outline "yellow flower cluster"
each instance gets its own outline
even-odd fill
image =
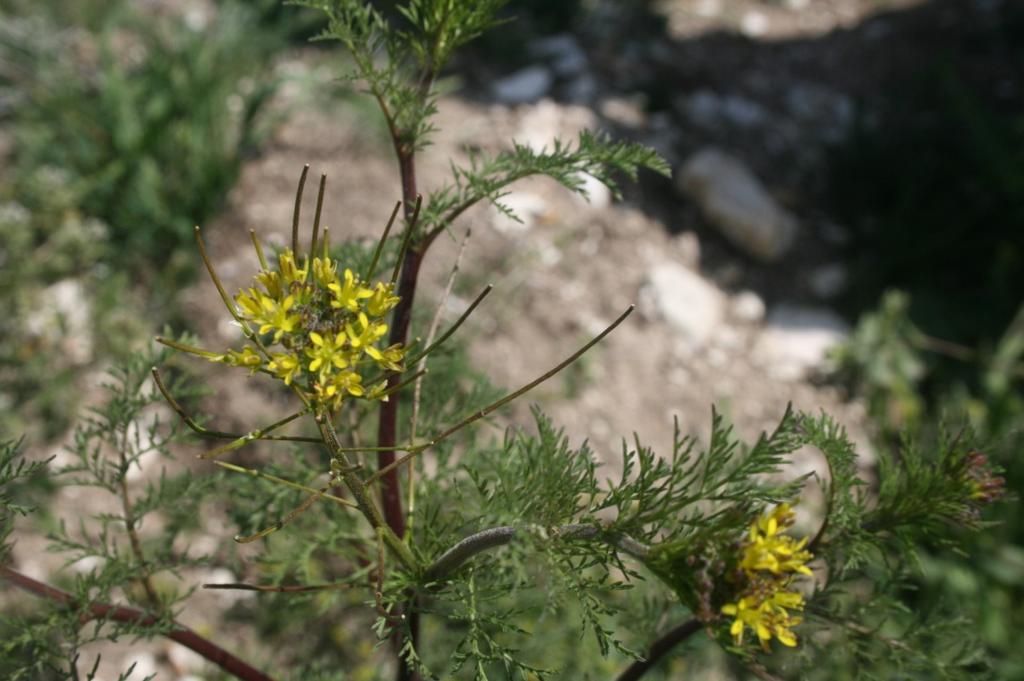
[[[738,602],[725,604],[720,612],[735,618],[729,630],[737,645],[741,645],[747,628],[755,632],[763,648],[767,650],[769,641],[774,637],[787,646],[795,646],[798,642],[791,628],[801,623],[801,617],[792,615],[791,611],[801,611],[804,606],[803,595],[790,588],[797,574],[811,575],[811,570],[805,564],[814,557],[806,548],[807,538],[798,541],[782,532],[793,524],[794,514],[789,504],[781,504],[772,511],[759,518],[751,525],[747,539],[743,543],[739,565],[741,577]]]
[[[383,318],[399,301],[392,284],[379,282],[371,287],[349,268],[339,272],[339,264],[326,255],[299,263],[290,248],[279,255],[276,270],[264,266],[255,278],[255,285],[237,294],[234,299],[240,316],[254,327],[264,339],[258,348],[247,347],[210,357],[216,361],[272,374],[288,385],[295,384],[308,393],[316,404],[334,410],[349,396],[384,399],[385,380],[368,389],[363,386],[369,372],[380,375],[382,371],[402,371],[406,349],[400,343],[383,348],[377,346],[389,329]]]

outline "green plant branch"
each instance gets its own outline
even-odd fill
[[[494,548],[508,544],[525,534],[536,533],[544,529],[525,526],[503,526],[484,530],[464,538],[447,550],[426,569],[424,577],[427,582],[443,580],[476,555]],[[649,554],[650,547],[623,534],[594,523],[576,523],[563,525],[546,530],[551,538],[566,540],[597,540],[606,542],[618,548],[637,559],[642,560]]]
[[[320,413],[316,418],[324,443],[332,457],[341,463],[340,476],[352,494],[357,506],[372,527],[380,533],[383,540],[397,557],[407,568],[414,569],[418,568],[418,562],[409,548],[388,525],[376,504],[370,496],[366,485],[355,472],[357,467],[353,465],[340,445],[335,430],[327,415]]]
[[[380,469],[364,482],[368,485],[402,465],[429,447],[442,441],[456,432],[489,414],[526,393],[552,377],[574,362],[610,333],[632,313],[636,306],[630,305],[620,316],[599,334],[562,362],[529,383],[470,415],[441,433],[433,437],[430,441],[405,450],[408,453]]]
[[[298,252],[298,236],[301,208],[301,201],[307,176],[310,168],[309,164],[305,164],[301,172],[297,190],[293,211],[291,242],[292,252],[297,259]]]
[[[182,420],[185,425],[198,434],[210,438],[235,440],[246,437],[246,434],[220,431],[205,428],[189,416],[182,406],[172,396],[164,383],[158,369],[154,366],[151,371],[154,381],[162,395],[172,409]],[[264,434],[260,439],[264,440],[315,443],[322,442],[319,438],[296,436],[288,436]],[[174,347],[166,339],[156,338],[157,342]]]
[[[439,327],[444,309],[450,297],[472,232],[467,228],[458,251],[445,287],[428,330],[425,341],[427,348],[417,357],[415,362],[409,362],[410,367],[417,366],[421,372],[426,372],[426,355],[435,347],[434,340]],[[411,529],[415,513],[416,490],[414,465],[410,461],[406,471],[407,487],[406,507],[409,519],[409,526]],[[422,379],[418,379],[414,385],[411,412],[409,423],[409,439],[413,442],[416,438],[419,413],[421,402]],[[493,287],[489,285],[477,298],[449,330],[446,337],[451,335]]]
[[[312,263],[313,259],[316,255],[323,202],[327,176],[323,172],[320,179],[316,206],[309,254],[307,260],[308,263]],[[299,258],[296,252],[295,257]]]
[[[433,342],[428,338],[429,345],[411,358],[406,360],[407,366],[412,366],[419,362],[450,338],[475,310],[476,308],[493,289],[493,285],[488,284],[483,290],[472,302],[458,319],[444,332],[440,338]]]
[[[428,209],[426,242],[430,241],[443,231],[468,209],[482,200],[489,200],[505,213],[510,212],[499,203],[505,189],[520,180],[537,175],[547,175],[573,192],[584,193],[582,174],[594,175],[617,195],[618,188],[609,171],[615,170],[635,179],[640,168],[645,167],[667,176],[670,172],[667,164],[652,151],[636,144],[625,142],[609,142],[604,136],[583,132],[574,147],[555,139],[552,151],[537,152],[525,145],[516,143],[511,150],[502,152],[491,158],[481,157],[472,159],[469,167],[453,167],[454,182],[431,194]]]
[[[123,512],[123,520],[133,554],[138,562],[139,575],[138,580],[142,586],[151,607],[158,611],[162,609],[162,605],[154,585],[141,544],[136,525],[137,521],[132,504],[127,484],[127,475],[129,467],[127,425],[120,428],[121,443],[118,449],[119,462],[118,479],[118,490]]]
[[[271,677],[192,630],[171,620],[174,628],[162,635],[188,648],[233,676],[244,681],[274,681]],[[6,566],[0,566],[0,576],[20,588],[39,597],[47,599],[72,610],[82,607],[71,594],[26,576]],[[105,620],[149,626],[161,621],[158,617],[133,608],[101,603],[84,604],[88,612],[81,625],[90,620]]]
[[[201,588],[213,590],[238,590],[281,593],[305,593],[352,588],[357,585],[350,582],[343,582],[339,583],[306,585],[265,585],[242,583],[215,583],[203,584]]]
[[[370,281],[374,275],[388,237],[402,205],[402,201],[397,201],[380,239],[376,247],[366,274],[364,278],[366,281]]]
[[[275,430],[284,426],[310,412],[311,408],[307,407],[262,428],[252,430],[248,433],[242,435],[233,441],[197,456],[197,458],[208,460],[214,459],[226,453],[238,449],[251,442],[262,439]]]
[[[354,508],[359,507],[356,503],[346,499],[331,494],[321,493],[317,489],[258,470],[222,461],[214,460],[212,463],[226,470],[264,479],[301,491],[314,495],[317,495],[341,505]]]

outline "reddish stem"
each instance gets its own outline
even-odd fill
[[[389,344],[406,343],[419,271],[425,249],[411,246],[402,265],[397,292],[400,300],[395,309],[389,336]],[[384,516],[390,528],[400,538],[404,537],[406,524],[402,504],[402,497],[397,470],[389,470],[381,479],[381,491]],[[407,229],[415,208],[417,196],[414,156],[413,151],[404,148],[396,139],[395,149],[398,156]],[[398,440],[397,425],[400,394],[396,393],[386,402],[382,402],[378,426],[378,447],[394,447]],[[394,451],[384,451],[378,453],[378,469],[382,469],[394,463],[396,455]],[[400,378],[397,374],[389,377],[388,388],[398,385]]]
[[[411,235],[410,246],[401,267],[397,292],[400,300],[395,309],[389,336],[389,344],[406,344],[420,267],[429,242],[416,244],[415,235]],[[407,230],[413,228],[412,220],[418,198],[414,151],[395,136],[394,143],[401,178],[404,212]],[[381,477],[381,494],[384,517],[392,531],[400,538],[405,538],[406,523],[397,468],[392,468]],[[378,426],[378,447],[394,447],[398,441],[398,417],[401,395],[396,391],[387,402],[381,403]],[[419,624],[413,593],[406,607],[408,614],[411,643],[415,647],[418,641]],[[418,681],[419,675],[399,658],[398,663],[398,681]],[[378,471],[393,464],[396,458],[396,451],[383,451],[378,453]],[[395,387],[400,381],[399,375],[392,375],[388,381],[388,389]],[[401,640],[395,639],[396,650],[401,648]]]
[[[618,677],[617,681],[635,681],[639,679],[650,670],[677,645],[688,639],[702,628],[701,622],[696,619],[690,619],[673,628],[660,637],[653,643],[643,659],[635,661]]]
[[[188,628],[175,622],[175,629],[162,635],[190,649],[235,677],[244,681],[273,681],[272,677],[256,669],[227,651]],[[35,595],[74,609],[77,604],[72,594],[31,578],[5,566],[0,566],[0,576],[22,589]],[[83,620],[82,624],[91,619],[107,619],[117,622],[134,623],[146,626],[152,625],[159,621],[157,617],[139,610],[132,608],[101,603],[89,603],[88,608],[91,616]]]

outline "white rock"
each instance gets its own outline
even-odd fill
[[[722,350],[731,351],[735,351],[740,349],[743,343],[743,339],[740,333],[736,328],[726,325],[720,327],[713,340],[714,345]]]
[[[584,204],[596,209],[603,209],[609,207],[612,202],[612,192],[607,186],[595,177],[587,173],[582,173],[578,175],[583,180],[583,188],[586,194],[574,194],[573,196],[579,203]]]
[[[72,569],[76,572],[83,575],[88,574],[102,567],[107,562],[104,558],[94,555],[86,556],[72,564]]]
[[[179,674],[190,672],[197,672],[203,669],[206,663],[203,657],[182,645],[169,645],[166,649],[166,654],[170,663]]]
[[[740,23],[740,31],[748,37],[759,37],[764,35],[767,31],[769,27],[769,22],[768,18],[764,13],[754,10],[745,13],[742,17]]]
[[[553,77],[550,71],[543,66],[535,65],[523,69],[496,81],[492,86],[492,91],[495,97],[500,101],[507,104],[522,104],[536,101],[542,98],[549,90],[553,83]]]
[[[156,677],[161,670],[156,658],[153,654],[143,651],[135,651],[126,660],[126,664],[130,665],[134,664],[133,671],[130,677],[139,679]]]
[[[677,250],[679,259],[688,267],[692,269],[698,269],[701,256],[701,248],[699,238],[695,232],[691,231],[686,231],[672,237],[673,247]]]
[[[712,336],[722,319],[727,297],[716,287],[689,269],[673,262],[657,264],[650,270],[649,277],[640,294],[641,303],[647,316],[657,316],[663,319],[678,332],[684,349],[691,353],[703,347]]]
[[[731,307],[732,314],[737,320],[753,324],[760,323],[764,319],[766,312],[766,306],[763,300],[757,293],[748,290],[739,292],[732,300]]]
[[[638,128],[645,126],[646,118],[644,107],[634,99],[622,97],[609,97],[602,100],[599,107],[602,116],[614,122],[627,127]]]
[[[40,295],[36,308],[26,317],[25,326],[28,333],[41,339],[45,344],[58,347],[63,358],[72,364],[77,365],[86,364],[93,356],[93,338],[90,321],[91,313],[91,304],[84,286],[80,281],[73,279],[64,279],[46,288]]]
[[[693,11],[698,16],[704,18],[714,18],[720,15],[722,11],[722,0],[698,0]]]
[[[829,309],[798,306],[790,304],[781,304],[770,311],[763,331],[754,350],[755,357],[776,377],[785,380],[800,380],[811,370],[826,367],[827,354],[830,349],[845,341],[850,331],[848,324],[838,315]]]
[[[538,153],[551,148],[555,138],[561,138],[565,141],[569,141],[577,137],[582,130],[596,128],[597,118],[593,111],[586,107],[573,105],[563,106],[549,99],[545,99],[530,107],[526,107],[520,119],[514,138],[516,142],[526,145]]]
[[[845,289],[849,275],[844,265],[840,263],[831,263],[816,268],[809,275],[809,284],[811,289],[817,297],[824,299],[834,298]]]
[[[492,205],[491,210],[491,223],[496,230],[505,234],[514,234],[526,232],[534,226],[539,218],[548,211],[548,203],[541,197],[535,194],[523,191],[517,191],[509,194],[499,200],[502,205],[510,209],[518,217],[520,221],[515,220]]]
[[[693,155],[684,165],[679,175],[679,184],[682,190],[696,202],[706,218],[739,248],[755,258],[767,262],[776,261],[784,255],[791,245],[797,230],[797,220],[770,196],[761,183],[741,161],[715,148],[708,148]]]

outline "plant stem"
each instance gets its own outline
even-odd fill
[[[272,677],[258,670],[192,630],[174,622],[174,630],[161,634],[195,652],[233,676],[244,681],[273,681]],[[0,566],[0,576],[22,589],[37,596],[45,598],[70,608],[75,608],[79,605],[71,594],[31,578],[5,566]],[[88,608],[90,616],[82,623],[91,619],[108,619],[116,622],[133,623],[145,626],[156,624],[160,619],[155,616],[133,608],[100,603],[89,603]]]
[[[667,632],[656,640],[651,646],[643,660],[638,660],[634,662],[620,674],[617,681],[635,681],[640,678],[653,667],[678,644],[686,640],[701,629],[702,625],[700,621],[694,618],[686,621]]]
[[[131,499],[128,495],[127,465],[125,454],[122,450],[121,455],[121,478],[119,484],[121,495],[121,508],[124,512],[125,529],[128,534],[128,540],[131,544],[131,551],[138,563],[138,568],[141,573],[138,580],[145,592],[145,597],[155,609],[161,609],[160,599],[153,585],[153,576],[145,565],[145,555],[142,551],[142,544],[138,538],[138,532],[135,527],[135,513],[131,505]]]
[[[410,234],[411,240],[402,263],[396,294],[400,299],[394,311],[389,337],[389,346],[398,343],[406,345],[419,274],[423,259],[436,234],[432,233],[418,242],[416,234]],[[384,515],[391,530],[400,537],[405,537],[406,523],[398,474],[393,464],[396,456],[394,450],[378,452],[378,470],[383,471],[381,491]],[[415,227],[415,216],[422,201],[418,194],[417,185],[414,147],[399,132],[392,130],[393,143],[399,165],[399,172],[402,186],[403,208],[408,230]],[[394,448],[398,441],[397,427],[400,395],[396,394],[386,402],[381,403],[378,426],[378,448]],[[392,375],[387,382],[390,389],[396,386],[399,379],[398,375]],[[425,80],[427,88],[433,80]]]
[[[391,528],[370,496],[366,486],[356,472],[356,468],[347,457],[339,444],[336,433],[328,415],[318,414],[316,420],[326,446],[332,457],[341,463],[341,477],[345,482],[361,512],[374,529],[380,532],[382,539],[406,567],[415,570],[418,566],[418,562],[409,548]]]
[[[462,539],[443,554],[426,570],[425,577],[429,582],[443,579],[454,572],[466,562],[476,555],[490,549],[509,544],[524,532],[530,531],[528,527],[503,526],[487,529]],[[574,523],[551,528],[550,535],[555,538],[570,540],[600,540],[608,542],[634,557],[642,560],[650,550],[648,546],[626,535],[614,531],[610,531],[598,524],[590,523]]]

